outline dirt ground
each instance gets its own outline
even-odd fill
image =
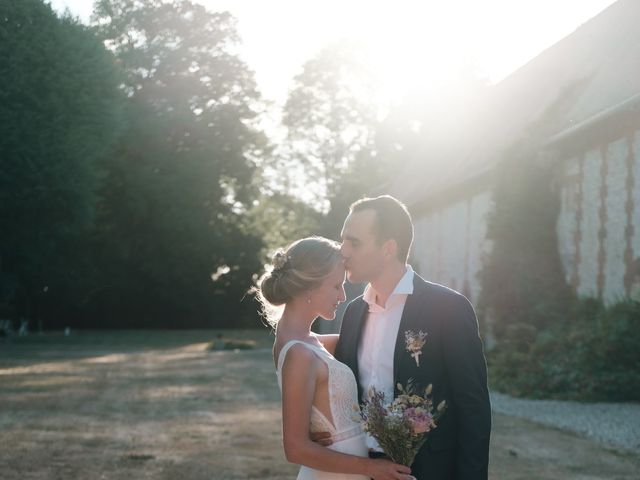
[[[216,336],[209,332],[107,332],[64,336],[31,337],[0,344],[0,476],[1,480],[110,479],[273,479],[294,479],[298,468],[285,462],[281,448],[279,398],[274,369],[270,356],[270,339],[261,332],[249,333],[259,348],[239,351],[207,351],[207,343]],[[617,452],[575,435],[504,415],[494,415],[489,477],[495,480],[538,479],[589,480],[640,479],[640,455]],[[248,335],[235,332],[234,339]]]

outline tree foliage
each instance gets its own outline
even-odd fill
[[[524,328],[524,324],[516,324],[507,330],[503,343],[488,355],[493,387],[509,394],[534,398],[557,398],[584,401],[640,401],[640,352],[637,347],[640,337],[640,333],[636,326],[640,313],[640,303],[629,300],[605,307],[600,300],[584,298],[573,302],[562,322],[552,324],[543,329]]]
[[[541,329],[565,319],[571,304],[571,293],[564,276],[557,243],[556,224],[559,208],[559,194],[553,180],[552,162],[540,155],[536,142],[532,144],[516,146],[506,154],[506,159],[500,165],[493,193],[494,207],[488,218],[488,238],[493,242],[492,250],[480,274],[482,289],[481,309],[490,317],[496,335],[499,341],[516,322],[536,329]]]
[[[372,80],[363,60],[362,54],[355,46],[347,44],[333,44],[326,47],[304,64],[302,71],[295,79],[284,108],[283,122],[288,130],[285,146],[279,157],[281,170],[289,174],[289,187],[311,202],[321,206],[324,211],[340,211],[340,215],[344,215],[343,207],[373,187],[378,179],[373,146],[376,121],[376,112],[372,102]]]
[[[113,58],[89,30],[69,17],[58,18],[49,6],[38,0],[8,0],[0,3],[0,232],[0,275],[3,287],[0,303],[12,303],[16,315],[24,316],[33,315],[34,302],[47,291],[47,296],[59,297],[64,287],[77,280],[78,265],[82,262],[82,253],[76,249],[94,223],[100,182],[103,174],[99,164],[119,132],[121,93],[118,89],[119,78]]]
[[[253,189],[254,159],[266,146],[265,139],[254,126],[260,107],[260,99],[251,72],[233,52],[238,39],[234,20],[228,13],[211,13],[200,5],[182,0],[170,2],[153,1],[104,0],[97,2],[93,19],[98,33],[117,56],[125,73],[124,90],[127,96],[127,129],[107,163],[108,178],[104,188],[100,227],[96,239],[106,276],[87,301],[87,308],[98,317],[106,304],[116,306],[102,316],[105,323],[145,326],[227,326],[249,321],[250,313],[240,302],[250,286],[252,274],[259,269],[258,255],[262,243],[244,224],[243,214],[256,194]]]
[[[261,233],[264,244],[261,257],[265,261],[270,260],[269,255],[278,248],[282,248],[295,240],[318,233],[323,218],[321,214],[311,206],[290,195],[275,192],[271,192],[262,197],[248,213],[248,220],[247,224],[253,231]]]

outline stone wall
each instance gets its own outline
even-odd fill
[[[640,131],[636,131],[633,137],[633,148],[628,161],[629,166],[627,170],[631,173],[627,178],[627,183],[631,192],[629,196],[629,202],[632,208],[628,208],[628,222],[631,226],[628,232],[629,239],[628,241],[629,249],[625,253],[626,261],[634,265],[635,269],[628,272],[625,283],[629,285],[629,290],[636,300],[640,301],[640,277],[640,170]]]
[[[557,223],[558,246],[567,281],[582,296],[599,297],[609,304],[628,296],[639,287],[640,243],[640,130],[627,137],[618,139],[608,144],[562,161],[558,164],[558,176],[561,187],[561,208]],[[492,245],[486,238],[486,217],[492,205],[490,192],[485,191],[428,212],[414,219],[415,237],[411,261],[417,271],[428,280],[443,284],[466,295],[476,303],[481,289],[477,275]]]
[[[490,243],[486,238],[486,217],[492,202],[490,193],[486,191],[450,204],[439,210],[434,210],[414,219],[415,227],[415,236],[411,261],[415,269],[427,280],[442,284],[461,292],[470,298],[473,303],[477,302],[480,291],[480,286],[477,275],[487,254],[490,250]]]
[[[580,296],[601,297],[608,305],[630,295],[635,279],[634,266],[640,258],[640,152],[640,131],[559,163],[558,175],[561,183],[561,209],[557,224],[560,254],[568,280]]]

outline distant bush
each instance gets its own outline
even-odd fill
[[[226,339],[219,337],[219,338],[209,343],[207,350],[244,350],[255,349],[257,345],[257,342],[253,340],[237,339]]]
[[[569,318],[538,330],[526,324],[515,324],[506,329],[503,339],[493,351],[489,352],[490,375],[493,388],[517,396],[597,401],[640,401],[640,303],[627,300],[605,308],[600,301],[593,299],[580,299],[575,302]]]
[[[482,289],[478,305],[478,312],[486,334],[491,333],[496,346],[488,352],[489,374],[492,387],[509,394],[537,398],[557,398],[596,401],[640,401],[640,303],[627,300],[606,308],[598,299],[578,299],[567,281],[560,257],[556,228],[561,203],[555,167],[559,158],[544,148],[544,142],[554,125],[555,112],[571,99],[574,90],[562,95],[557,105],[552,106],[520,141],[507,150],[495,177],[492,191],[494,207],[487,218],[487,237],[493,245],[479,276]]]

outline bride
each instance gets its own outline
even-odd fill
[[[302,465],[297,480],[364,480],[368,478],[379,480],[405,479],[410,472],[409,468],[384,459],[368,458],[368,451],[359,421],[359,410],[356,380],[350,368],[336,360],[333,355],[338,335],[317,335],[311,331],[311,325],[318,316],[329,320],[334,319],[338,304],[345,300],[344,284],[345,270],[337,243],[321,237],[312,237],[299,240],[274,255],[272,271],[265,274],[258,283],[257,294],[267,319],[277,332],[273,350],[277,376],[282,395],[283,441],[286,458],[289,462]],[[324,446],[311,440],[310,434],[316,432],[331,432],[331,446]]]

